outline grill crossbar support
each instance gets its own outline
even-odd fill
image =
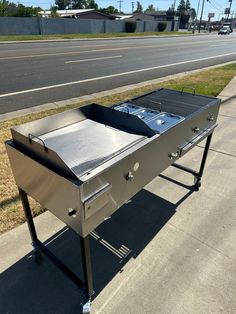
[[[83,298],[84,304],[89,305],[91,297],[94,293],[93,288],[93,282],[92,273],[91,260],[89,240],[89,235],[84,238],[80,237],[81,249],[82,259],[82,263],[84,275],[84,282],[73,272],[59,259],[38,239],[37,234],[32,215],[28,198],[27,193],[22,190],[22,189],[18,187],[20,197],[24,211],[28,226],[32,242],[32,245],[34,249],[34,253],[38,254],[41,251],[70,279],[80,290]]]
[[[207,140],[205,145],[203,154],[199,170],[198,172],[192,169],[181,165],[176,163],[173,163],[172,166],[179,169],[194,175],[195,179],[195,185],[197,189],[198,190],[201,184],[201,178],[202,178],[206,162],[209,150],[212,137],[213,133],[212,132],[209,136],[208,134]]]

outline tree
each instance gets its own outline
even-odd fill
[[[86,6],[87,9],[93,9],[98,10],[98,6],[96,2],[94,1],[96,0],[88,0]]]
[[[185,6],[186,10],[190,10],[191,9],[191,5],[189,0],[186,0]]]
[[[17,10],[17,5],[14,3],[10,2],[8,5],[7,11],[7,15],[10,16],[14,16],[16,14]],[[39,12],[41,10],[40,8]]]
[[[186,10],[186,5],[184,0],[180,0],[180,2],[177,8],[177,12],[182,12]]]
[[[51,6],[50,10],[51,12],[51,18],[55,18],[59,17],[58,13],[57,12],[58,7],[56,6]]]
[[[8,1],[2,0],[4,1],[0,1],[0,16],[5,16],[7,12],[8,5]]]
[[[87,1],[85,0],[72,0],[72,9],[85,9],[87,4]]]
[[[26,17],[37,16],[39,11],[43,10],[42,9],[38,7],[27,7],[21,4],[16,5],[15,3],[6,1],[7,0],[0,0],[0,16],[9,16]]]
[[[170,7],[169,8],[166,12],[166,14],[168,17],[172,17],[176,14],[175,13],[173,5]]]
[[[55,2],[55,6],[59,9],[57,10],[65,10],[68,6],[69,8],[70,2],[70,0],[56,0]],[[51,8],[53,8],[52,6]]]
[[[27,7],[21,4],[18,4],[16,14],[15,12],[14,16],[19,17],[31,17],[37,15],[37,8],[36,10],[31,6],[32,7]]]
[[[143,8],[140,2],[138,0],[137,2],[137,7],[135,11],[133,12],[136,13],[142,13],[143,12]]]
[[[195,10],[191,8],[191,5],[189,0],[186,0],[186,3],[184,0],[180,0],[180,2],[177,8],[177,16],[179,16],[180,22],[180,28],[185,28],[185,27],[189,20],[190,16],[192,17],[196,14]]]
[[[100,8],[99,11],[103,13],[114,14],[118,14],[119,12],[117,8],[116,10],[116,8],[112,6],[108,6],[107,8]]]
[[[192,19],[195,19],[197,15],[196,12],[195,8],[191,8],[190,11],[190,15]]]
[[[146,12],[155,12],[156,10],[153,4],[152,4],[150,5],[149,5],[145,11]]]

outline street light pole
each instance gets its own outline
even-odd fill
[[[205,0],[203,0],[202,4],[201,17],[200,15],[199,27],[198,32],[200,33],[201,26],[203,14],[205,2]]]

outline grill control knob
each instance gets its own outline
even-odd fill
[[[68,216],[70,216],[71,218],[71,216],[75,217],[76,215],[76,209],[70,208],[68,210]]]
[[[129,181],[133,181],[134,177],[134,176],[131,171],[127,173],[129,174],[126,175],[126,180]]]
[[[209,122],[214,121],[214,117],[210,116],[209,118],[208,116],[208,121],[211,121]]]
[[[171,160],[177,158],[179,156],[179,152],[174,152],[176,153],[173,152],[169,154],[169,157]]]
[[[194,133],[198,133],[200,131],[199,127],[196,127],[193,129]]]

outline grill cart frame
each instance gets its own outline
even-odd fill
[[[164,89],[159,90],[131,99],[128,103],[135,106],[139,106],[139,115],[133,114],[121,106],[127,106],[127,102],[113,106],[109,108],[93,104],[22,125],[12,129],[12,140],[5,142],[12,169],[19,191],[32,242],[34,255],[37,262],[41,261],[41,252],[51,260],[79,289],[83,298],[82,309],[83,313],[90,313],[91,307],[91,301],[94,295],[92,265],[90,250],[90,233],[103,222],[105,218],[111,215],[138,192],[148,183],[168,167],[173,166],[194,176],[193,190],[198,191],[200,187],[213,133],[215,129],[220,103],[219,99],[195,94]],[[28,195],[33,197],[79,235],[81,248],[84,280],[82,280],[48,249],[38,238],[28,199]],[[175,162],[204,139],[206,141],[198,172]],[[178,124],[165,127],[158,133],[159,123],[172,123],[176,116],[179,120]],[[90,131],[91,136],[87,144],[86,137],[86,130]],[[72,138],[72,144],[68,141],[64,144],[59,138],[67,139]],[[149,127],[149,121],[154,126],[154,130]],[[104,142],[98,136],[106,136]],[[90,150],[94,152],[90,159]],[[94,146],[90,145],[96,138]],[[83,148],[79,154],[80,144]],[[91,129],[96,131],[93,136]],[[74,147],[76,153],[72,155]]]

